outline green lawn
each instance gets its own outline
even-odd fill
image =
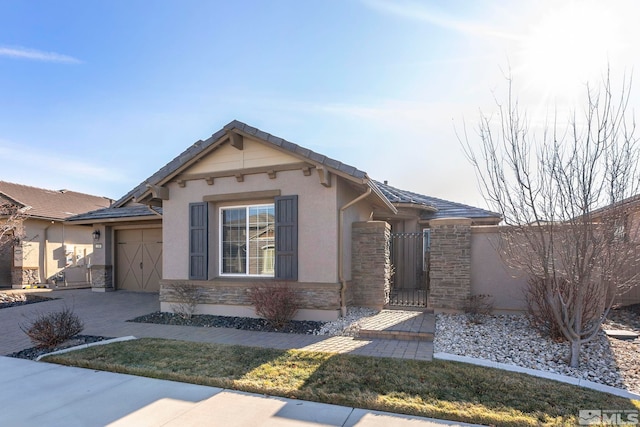
[[[475,423],[511,426],[538,425],[576,425],[578,412],[582,409],[640,409],[640,402],[530,376],[459,363],[439,361],[430,362],[290,350],[282,350],[198,343],[157,339],[142,339],[100,346],[49,357],[45,361],[82,367],[179,381],[321,402]]]

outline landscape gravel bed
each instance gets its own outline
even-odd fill
[[[0,292],[0,309],[7,308],[29,304],[37,303],[52,300],[57,298],[52,298],[35,295],[20,293],[10,293]]]
[[[582,346],[579,369],[568,367],[569,353],[569,343],[556,341],[542,335],[532,327],[525,315],[501,315],[481,317],[481,323],[468,322],[467,315],[437,314],[434,345],[434,351],[490,360],[497,362],[556,373],[624,389],[636,393],[640,393],[640,339],[625,341],[607,337],[602,330],[594,340]],[[603,325],[603,329],[624,329],[640,332],[640,321],[636,313],[626,310],[616,310],[611,312],[610,319]]]
[[[76,335],[76,336],[60,345],[52,348],[35,347],[24,349],[18,352],[5,355],[10,357],[34,360],[41,355],[49,353],[71,347],[112,339],[111,337],[96,336],[90,335]]]
[[[340,318],[335,321],[325,323],[319,330],[315,332],[315,335],[349,336],[356,337],[361,327],[361,323],[364,318],[371,317],[378,313],[378,311],[372,309],[359,307],[349,307],[346,316]]]
[[[377,311],[371,309],[358,307],[349,307],[346,316],[331,322],[307,321],[293,321],[281,328],[274,328],[267,320],[254,318],[210,315],[193,315],[189,320],[177,314],[162,312],[154,312],[128,321],[134,322],[205,327],[221,327],[245,330],[268,332],[275,332],[320,335],[356,336],[359,329],[361,319],[377,314]]]
[[[130,322],[193,326],[200,327],[219,327],[246,330],[268,332],[296,333],[301,334],[313,334],[321,329],[325,322],[309,321],[292,321],[281,328],[274,328],[266,319],[261,319],[242,317],[207,315],[194,315],[190,318],[185,318],[177,314],[164,312],[154,312],[129,320]]]

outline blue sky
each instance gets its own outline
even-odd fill
[[[0,0],[0,179],[47,188],[63,188],[118,198],[199,139],[205,139],[234,118],[367,171],[370,176],[408,190],[484,207],[472,170],[454,133],[466,124],[473,140],[479,110],[495,111],[494,96],[500,97],[505,88],[504,71],[511,68],[523,104],[535,111],[567,106],[588,79],[597,78],[609,62],[616,76],[631,72],[639,58],[637,19],[640,9],[633,1],[523,1],[295,0],[249,1],[185,0],[35,1]]]

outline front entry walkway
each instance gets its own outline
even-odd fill
[[[3,327],[3,332],[0,336],[0,355],[4,355],[33,346],[19,326],[27,324],[40,314],[59,310],[70,306],[85,323],[83,334],[113,337],[134,336],[139,338],[150,337],[212,343],[231,344],[286,349],[301,349],[311,351],[331,352],[370,356],[391,357],[421,360],[431,360],[433,352],[432,341],[399,339],[395,336],[368,337],[361,334],[360,338],[321,336],[249,331],[224,328],[208,328],[185,326],[150,324],[127,322],[127,320],[159,310],[159,302],[157,293],[145,293],[122,291],[103,293],[96,293],[88,289],[39,292],[36,294],[59,299],[45,302],[9,308],[0,310],[0,323]],[[397,312],[410,313],[415,317],[402,317],[395,327],[406,328],[422,319],[421,324],[427,325],[426,318],[416,317],[421,312]],[[389,326],[390,319],[389,310],[385,310],[372,318],[373,323]]]

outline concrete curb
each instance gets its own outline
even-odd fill
[[[67,348],[60,350],[40,355],[34,361],[40,361],[44,357],[59,354],[61,354],[73,351],[87,348],[95,346],[104,345],[112,343],[133,340],[138,339],[133,336],[127,336],[107,340],[99,341],[95,342]]]
[[[537,377],[553,380],[615,395],[621,397],[636,400],[640,400],[640,394],[633,393],[626,390],[590,381],[544,371],[496,362],[490,360],[470,357],[438,352],[433,355],[434,359],[459,362],[488,367],[495,368],[512,372],[522,373]]]

